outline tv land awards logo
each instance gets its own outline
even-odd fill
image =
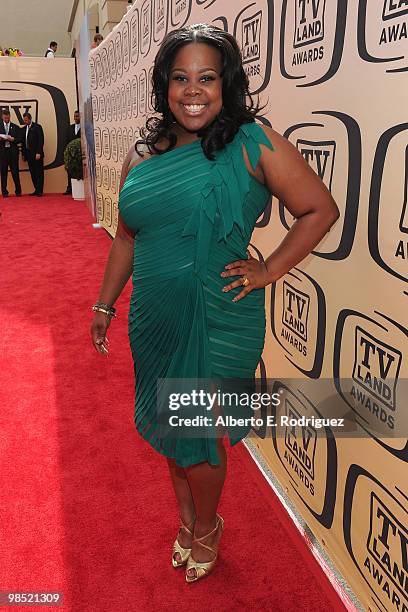
[[[356,423],[370,436],[395,456],[408,459],[408,418],[404,404],[407,392],[407,384],[406,367],[402,356],[408,352],[408,329],[381,312],[375,312],[375,317],[352,310],[344,309],[339,314],[336,328],[333,358],[333,376],[336,388],[340,396],[356,415]]]
[[[127,119],[131,120],[132,114],[132,103],[131,88],[131,84],[129,80],[126,83],[125,87],[126,91],[126,101]]]
[[[321,414],[303,391],[294,384],[292,388],[279,381],[275,381],[273,388],[273,392],[283,389],[281,405],[272,408],[272,413],[275,418],[276,427],[272,427],[272,437],[274,448],[281,463],[290,478],[290,483],[293,489],[316,519],[326,528],[330,528],[332,523],[336,496],[337,468],[337,456],[336,443],[332,430],[328,427],[323,427],[318,430],[311,425],[314,420],[309,417],[322,418]],[[289,420],[287,425],[281,425],[281,415],[285,415]],[[301,417],[305,417],[303,425]]]
[[[404,0],[385,0],[383,10],[383,20],[393,19],[401,16],[408,15],[408,3]]]
[[[147,96],[147,97],[148,110],[151,114],[154,110],[152,102],[153,102],[152,97],[153,77],[153,67],[152,65],[149,69],[147,81],[147,89],[148,87]]]
[[[187,22],[190,16],[191,11],[192,7],[192,0],[171,0],[171,17],[172,29],[183,27]]]
[[[333,140],[309,141],[301,138],[296,140],[296,146],[304,158],[313,169],[320,179],[325,182],[329,190],[332,191],[333,176],[336,150],[336,142]]]
[[[406,0],[385,0],[381,3],[366,2],[368,0],[360,0],[359,4],[357,29],[358,35],[358,50],[361,58],[368,62],[382,64],[386,66],[386,72],[403,72],[408,70],[408,52],[407,48],[408,36],[408,6]]]
[[[23,112],[30,112],[34,121],[41,121],[41,117],[47,117],[47,124],[56,135],[54,146],[48,142],[44,168],[46,170],[59,167],[64,164],[63,156],[66,143],[65,138],[66,127],[70,122],[70,118],[67,100],[63,91],[56,86],[45,83],[36,83],[12,80],[0,80],[1,94],[6,99],[0,100],[0,108],[10,110],[11,120],[21,126],[24,124],[23,117]]]
[[[112,198],[108,195],[107,195],[103,198],[104,206],[104,223],[109,227],[113,226],[112,225],[113,205]]]
[[[103,89],[105,83],[103,69],[100,55],[98,53],[95,58],[95,63],[96,77],[98,88]]]
[[[105,99],[106,113],[107,121],[110,122],[112,121],[112,105],[111,98],[109,93],[107,93]]]
[[[122,83],[120,90],[121,105],[122,113],[122,119],[125,120],[127,115],[127,108],[126,91],[126,87],[124,83]]]
[[[316,281],[304,272],[296,268],[271,286],[271,328],[275,339],[284,350],[285,357],[302,373],[312,378],[318,378],[320,374],[323,360],[325,339],[326,309],[324,293]]]
[[[137,118],[138,114],[138,81],[135,75],[132,79],[131,84],[131,92],[132,112],[132,116],[133,118]]]
[[[162,40],[167,32],[168,6],[167,0],[155,0],[154,5],[153,36],[155,43],[160,44]]]
[[[305,357],[307,353],[308,327],[308,321],[310,305],[310,296],[295,287],[285,280],[283,282],[283,292],[282,323],[285,329],[282,330],[282,336],[296,347]]]
[[[344,515],[343,524],[345,544],[353,562],[371,591],[376,609],[399,612],[408,610],[408,515],[406,507],[407,491],[402,491],[396,486],[394,491],[389,489],[366,470],[353,463],[349,469],[346,482],[344,500]]]
[[[105,97],[104,95],[100,95],[99,98],[99,116],[101,121],[104,122],[105,122],[106,118],[106,112]]]
[[[109,188],[112,193],[116,194],[116,172],[115,168],[110,168],[110,175]]]
[[[17,125],[24,126],[23,114],[28,111],[32,116],[33,121],[36,122],[38,121],[38,113],[39,101],[35,99],[31,99],[17,100],[9,99],[7,100],[0,100],[0,113],[4,110],[9,110],[11,118],[11,122],[16,123]]]
[[[309,45],[313,45],[324,40],[324,17],[326,0],[295,0],[295,23],[293,45],[294,49]],[[322,47],[317,53],[322,53]]]
[[[141,52],[142,56],[146,56],[149,53],[151,45],[152,31],[151,25],[152,21],[152,0],[145,0],[142,5],[141,10],[140,18],[141,22],[141,34],[140,38],[141,44]]]
[[[89,59],[90,77],[91,89],[96,89],[97,87],[95,64],[94,60],[92,57]]]
[[[205,9],[209,8],[218,0],[196,0],[196,4],[201,7]]]
[[[123,60],[123,69],[125,73],[129,70],[130,62],[130,43],[129,26],[129,22],[125,21],[123,25],[122,34],[122,38]]]
[[[284,457],[290,467],[304,485],[310,492],[311,497],[315,495],[314,481],[315,479],[315,459],[317,440],[317,431],[310,425],[305,426],[294,424],[285,427],[285,443],[286,449],[284,453]],[[288,399],[285,403],[285,414],[293,423],[299,423],[302,415],[296,410]]]
[[[109,87],[111,83],[111,79],[108,56],[106,47],[105,49],[104,47],[101,52],[101,62],[104,78],[105,84],[108,88]]]
[[[131,63],[134,67],[137,64],[139,55],[139,13],[138,8],[132,9],[132,16],[130,24],[130,57]]]
[[[111,82],[116,82],[117,75],[116,60],[115,53],[115,49],[113,40],[112,39],[109,43],[108,48],[108,56],[109,60],[110,72]]]
[[[379,401],[387,406],[392,411],[396,411],[396,387],[400,370],[402,357],[401,352],[390,345],[382,342],[362,328],[356,325],[355,334],[355,357],[352,377],[357,386],[352,388],[352,394],[355,398],[359,387],[364,389],[365,393],[365,398],[367,393],[373,397],[373,402]],[[389,421],[393,417],[388,414]],[[390,423],[390,427],[393,427],[393,423]]]
[[[112,90],[110,94],[111,100],[112,113],[112,117],[113,121],[116,121],[117,119],[117,111],[116,100],[115,91]]]
[[[118,162],[122,162],[124,158],[123,145],[123,138],[122,129],[118,128],[117,132],[118,152]]]
[[[141,115],[145,115],[147,107],[147,77],[146,70],[142,68],[139,78],[139,111]]]
[[[406,141],[408,126],[408,122],[392,127],[382,134],[378,142],[375,154],[370,188],[368,222],[368,236],[370,253],[376,263],[385,271],[403,281],[408,281],[407,262],[408,258],[408,146]]]
[[[110,135],[109,130],[106,126],[102,131],[102,147],[103,155],[107,161],[108,160],[112,157],[111,156]]]
[[[94,128],[94,136],[95,154],[98,159],[102,156],[102,146],[101,131],[99,127],[95,127],[97,128]]]
[[[259,93],[267,87],[270,79],[273,50],[273,29],[274,19],[273,4],[272,0],[259,0],[256,4],[253,2],[244,7],[236,16],[232,32],[240,45],[243,61],[243,67],[250,81],[250,88],[253,93]]]
[[[91,99],[92,107],[92,113],[94,122],[98,121],[99,117],[99,103],[97,95],[93,94],[92,95]]]
[[[313,252],[316,256],[333,260],[341,260],[346,258],[351,251],[355,236],[359,202],[361,175],[361,135],[359,126],[355,120],[350,116],[337,111],[313,111],[312,115],[322,118],[321,122],[302,122],[289,127],[283,135],[294,144],[308,163],[322,180],[332,194],[340,209],[340,218]],[[289,231],[293,219],[285,208],[284,202],[279,201],[279,214],[283,226]],[[346,173],[336,171],[337,159],[340,159],[340,168],[346,168]]]
[[[98,192],[96,195],[96,210],[98,222],[100,222],[104,220],[104,210],[103,199],[102,194]]]
[[[121,97],[121,93],[119,88],[118,87],[115,91],[115,104],[117,113],[117,117],[120,122],[122,119],[122,110]]]
[[[99,162],[97,162],[95,166],[95,170],[96,182],[97,187],[101,187],[102,183],[102,177],[101,166]]]
[[[341,1],[327,2],[323,0],[295,0],[289,3],[285,0],[282,4],[282,10],[280,40],[280,68],[283,78],[301,80],[297,87],[307,87],[325,82],[335,75],[340,65],[343,51],[347,11],[347,3]]]
[[[117,132],[115,128],[111,128],[111,149],[112,159],[115,164],[118,160],[118,147],[117,136]]]
[[[117,77],[119,78],[122,76],[123,72],[123,57],[122,46],[121,33],[117,32],[115,36],[114,43],[115,54],[117,71]]]
[[[242,61],[244,65],[250,62],[256,62],[260,60],[261,38],[262,11],[258,11],[252,16],[244,18],[241,23],[242,45]]]
[[[109,170],[108,166],[104,165],[102,169],[102,186],[104,190],[108,191],[109,189]]]

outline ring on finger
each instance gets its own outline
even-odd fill
[[[247,277],[243,277],[242,284],[245,287],[247,287],[250,283],[249,279]]]

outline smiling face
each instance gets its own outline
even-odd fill
[[[168,102],[170,109],[182,132],[194,133],[210,124],[220,112],[222,107],[222,79],[220,75],[222,67],[222,60],[220,52],[213,47],[203,43],[189,43],[181,48],[176,55],[169,75]]]

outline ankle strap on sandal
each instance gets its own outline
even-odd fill
[[[203,536],[199,538],[193,538],[193,542],[197,543],[201,546],[207,549],[212,552],[215,552],[214,548],[210,547],[210,546],[203,543],[202,540],[210,536],[215,532],[217,531],[222,521],[221,517],[217,514],[217,519],[216,526],[209,532]]]

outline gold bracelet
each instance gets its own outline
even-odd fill
[[[92,307],[92,310],[96,312],[101,312],[112,318],[117,316],[115,313],[102,307],[96,306],[96,305]]]

